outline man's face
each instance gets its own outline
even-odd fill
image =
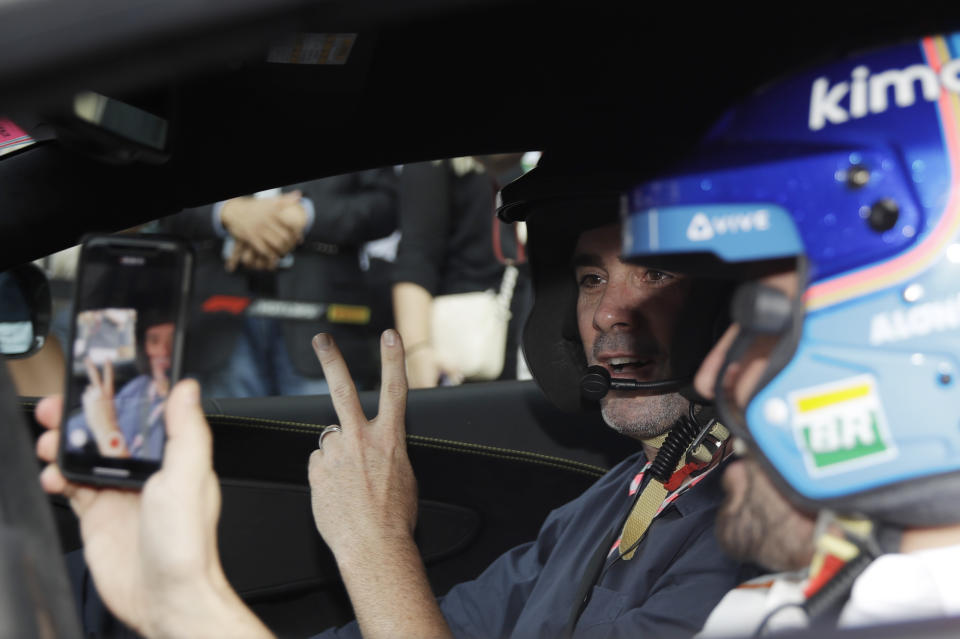
[[[158,379],[167,375],[171,365],[171,358],[173,349],[174,323],[170,322],[151,326],[145,331],[145,343],[144,347],[150,366],[153,377]]]
[[[619,258],[621,246],[620,225],[614,224],[584,232],[579,238],[574,253],[575,276],[578,288],[577,314],[579,331],[588,365],[602,365],[615,377],[646,381],[654,381],[672,377],[670,358],[674,326],[690,290],[690,280],[685,277],[623,262]],[[687,409],[688,401],[676,394],[655,394],[649,391],[611,391],[601,401],[602,414],[606,422],[617,431],[638,439],[647,439],[666,432]]]
[[[781,494],[755,460],[747,454],[727,466],[722,479],[726,497],[719,512],[716,526],[718,538],[726,551],[735,557],[756,562],[772,570],[797,570],[809,564],[813,551],[814,516],[799,511]],[[767,366],[770,353],[776,341],[773,337],[756,339],[742,358],[728,367],[722,383],[724,398],[741,412],[753,394]],[[694,385],[699,394],[709,399],[714,398],[717,377],[727,354],[740,328],[734,323],[707,356],[696,375]],[[761,283],[783,291],[793,298],[798,294],[797,272],[791,271],[762,279]]]

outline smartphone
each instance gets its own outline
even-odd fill
[[[133,235],[95,235],[86,237],[82,244],[75,287],[67,362],[65,399],[59,451],[60,468],[67,479],[78,483],[138,487],[161,465],[165,441],[164,404],[171,388],[180,379],[186,314],[193,272],[193,257],[189,244],[178,238],[160,235],[137,234]]]

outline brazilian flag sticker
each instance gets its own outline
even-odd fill
[[[897,450],[892,440],[875,379],[872,375],[863,375],[794,392],[789,395],[793,418],[793,429],[797,444],[803,454],[808,473],[814,477],[840,473],[887,461],[897,456]]]

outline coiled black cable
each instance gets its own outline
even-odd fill
[[[697,421],[694,410],[694,403],[690,402],[689,414],[682,417],[672,429],[659,450],[649,469],[650,477],[662,483],[666,483],[674,472],[681,457],[703,428]]]

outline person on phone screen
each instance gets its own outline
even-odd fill
[[[82,413],[70,418],[68,425],[68,443],[81,448],[92,439],[101,455],[108,457],[132,457],[159,460],[163,449],[163,407],[170,388],[170,374],[175,331],[173,316],[161,309],[148,309],[138,314],[136,342],[137,346],[137,367],[140,373],[117,390],[114,364],[109,359],[100,367],[88,356],[83,360],[88,376],[88,384],[82,395]]]

